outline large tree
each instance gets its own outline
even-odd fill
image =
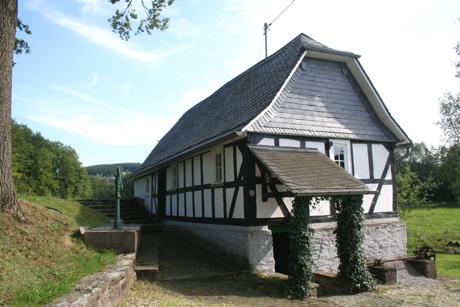
[[[6,212],[23,221],[25,220],[24,215],[18,201],[12,174],[11,114],[12,96],[12,79],[13,57],[15,48],[28,52],[29,50],[27,43],[24,40],[16,39],[16,28],[26,32],[30,32],[27,26],[18,20],[18,0],[0,0],[0,211]],[[114,31],[124,40],[128,40],[131,33],[137,34],[144,33],[150,34],[155,29],[165,30],[168,25],[168,18],[161,17],[161,12],[168,6],[172,4],[174,0],[139,0],[143,11],[143,18],[138,18],[138,13],[133,6],[133,0],[109,0],[113,5],[122,2],[123,9],[117,8],[113,16],[109,20],[110,25]],[[133,29],[132,23],[138,21],[138,26]]]

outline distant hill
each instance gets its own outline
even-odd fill
[[[122,172],[132,172],[138,168],[141,164],[142,163],[117,163],[115,164],[102,164],[90,166],[86,167],[87,172],[88,174],[93,176],[98,175],[107,176],[115,176],[117,167],[121,167]]]

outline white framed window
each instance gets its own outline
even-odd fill
[[[223,174],[222,159],[222,155],[221,153],[217,153],[216,155],[215,153],[215,181],[218,182],[222,182]]]
[[[346,171],[351,172],[351,159],[350,146],[350,142],[345,140],[331,140],[332,144],[332,146],[330,149],[330,158],[346,170]]]

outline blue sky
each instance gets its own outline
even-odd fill
[[[168,31],[136,37],[126,44],[110,31],[107,21],[115,8],[106,0],[78,0],[72,1],[20,0],[19,17],[31,27],[33,34],[27,38],[32,50],[32,54],[16,57],[13,80],[13,118],[52,140],[58,140],[75,148],[84,165],[121,162],[142,162],[160,138],[188,108],[208,96],[227,81],[263,58],[264,49],[262,31],[263,22],[272,20],[292,0],[179,0],[164,13],[171,19]],[[414,141],[424,141],[431,145],[442,144],[441,133],[435,123],[439,120],[438,99],[445,91],[459,89],[459,83],[454,77],[454,46],[460,38],[460,1],[436,1],[315,1],[297,0],[289,10],[274,23],[269,34],[269,52],[272,53],[302,32],[333,48],[354,52],[363,55],[360,60],[392,114]]]

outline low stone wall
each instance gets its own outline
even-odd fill
[[[228,258],[233,257],[232,261],[236,261],[241,266],[249,269],[254,272],[260,271],[263,272],[274,272],[275,262],[273,256],[273,252],[272,235],[267,226],[253,226],[249,227],[243,226],[204,224],[165,220],[163,229],[167,231],[179,231],[182,235],[191,236],[200,241],[199,243],[206,249],[211,252],[225,254]]]
[[[67,306],[78,307],[88,306],[95,307],[106,307],[117,306],[121,300],[127,293],[136,280],[136,274],[134,270],[135,253],[118,256],[117,262],[113,265],[108,266],[105,271],[85,277],[77,284],[72,292],[54,301],[51,305],[61,307],[69,307]]]
[[[366,220],[364,230],[364,240],[363,249],[368,262],[377,258],[384,259],[392,258],[406,255],[406,248],[407,238],[406,225],[397,218],[391,218],[387,219],[382,219]],[[309,225],[314,230],[313,239],[313,247],[314,245],[313,255],[314,271],[329,271],[336,272],[338,269],[339,261],[335,244],[335,234],[333,233],[336,227],[336,222],[332,223],[318,223]]]

